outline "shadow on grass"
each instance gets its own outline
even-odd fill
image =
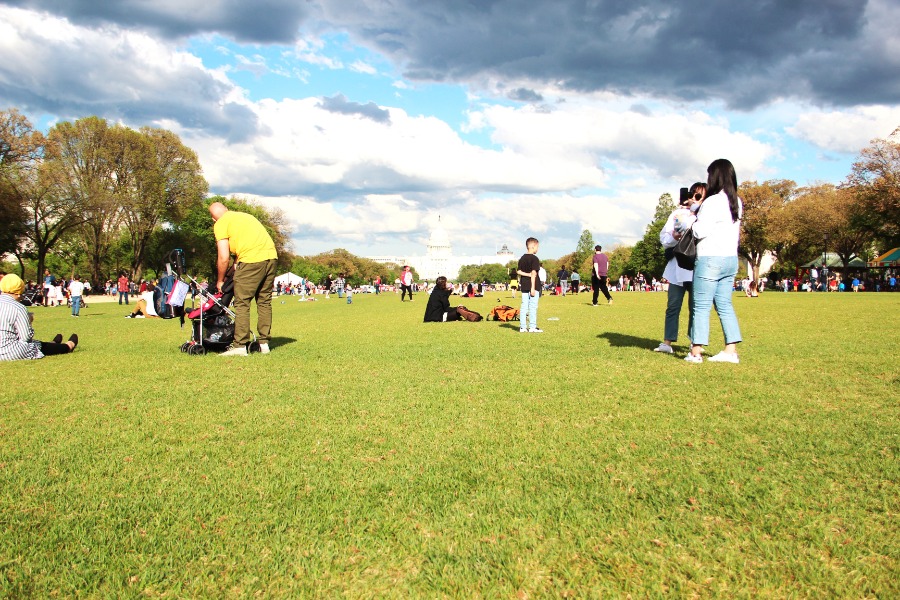
[[[651,349],[658,345],[659,340],[639,337],[613,332],[603,332],[596,337],[603,339],[607,339],[611,347],[633,347]]]
[[[271,337],[270,340],[270,345],[275,348],[288,345],[296,342],[297,340],[296,338],[284,337]]]

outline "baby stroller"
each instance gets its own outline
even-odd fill
[[[21,304],[25,306],[33,306],[42,305],[43,297],[40,288],[33,288],[24,292],[20,299]]]
[[[193,355],[204,355],[210,352],[223,352],[234,342],[235,326],[234,328],[235,314],[230,307],[234,294],[233,267],[227,271],[221,294],[215,294],[201,287],[194,277],[186,276],[202,301],[198,308],[194,308],[187,316],[191,321],[192,338],[181,345],[181,351]],[[260,352],[260,346],[255,337],[248,347],[248,353]]]

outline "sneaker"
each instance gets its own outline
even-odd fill
[[[145,315],[142,314],[132,317],[138,319],[142,319],[146,318]]]
[[[713,356],[708,358],[708,361],[713,362],[724,362],[736,364],[739,364],[739,359],[737,353],[729,353],[722,351],[717,354]]]
[[[220,354],[220,356],[247,356],[248,352],[245,345],[240,345],[232,344],[230,347]]]
[[[525,329],[520,329],[519,332],[521,333],[525,333],[529,330]]]
[[[608,302],[608,305],[612,305],[613,304],[613,300],[611,298]]]
[[[690,363],[699,364],[703,362],[703,360],[702,356],[697,356],[689,353],[684,359],[685,361]]]
[[[532,328],[527,330],[529,334],[530,333],[543,333],[543,330],[542,330],[538,328]]]
[[[655,352],[659,352],[671,354],[674,352],[672,347],[669,345],[664,343],[660,343],[660,345],[652,350]]]
[[[125,318],[130,318],[128,319],[134,318],[134,315],[132,314],[128,314],[130,315],[126,315]]]
[[[270,348],[268,344],[269,343],[260,343],[259,346],[259,351],[261,354],[265,354],[270,353]]]

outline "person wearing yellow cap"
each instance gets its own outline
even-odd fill
[[[25,289],[25,282],[16,274],[6,274],[0,281],[0,332],[0,361],[7,361],[27,359],[38,359],[50,355],[71,353],[78,344],[78,335],[72,334],[66,343],[62,343],[62,335],[58,334],[51,343],[34,340],[34,331],[31,324],[32,316],[19,301]]]

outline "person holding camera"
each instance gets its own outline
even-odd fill
[[[671,354],[674,352],[672,346],[678,338],[679,321],[685,293],[688,294],[689,317],[688,328],[689,336],[692,328],[693,308],[693,294],[692,289],[693,271],[679,267],[672,250],[685,233],[690,234],[690,227],[695,219],[695,215],[705,197],[707,185],[699,181],[689,188],[682,188],[680,206],[671,213],[660,233],[660,242],[665,249],[668,260],[663,276],[669,283],[667,294],[667,306],[665,314],[664,339],[654,351]]]

